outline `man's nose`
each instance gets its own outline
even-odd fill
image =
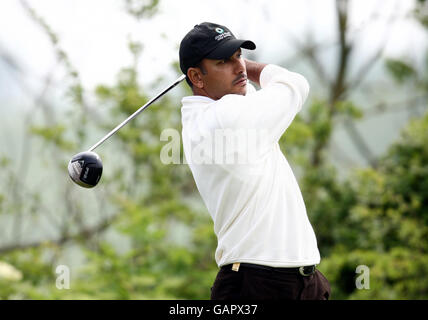
[[[236,74],[244,73],[245,71],[245,63],[244,59],[236,58],[234,58],[234,69]]]

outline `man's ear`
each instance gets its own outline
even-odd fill
[[[194,86],[201,89],[205,86],[204,85],[202,79],[202,74],[201,69],[192,67],[188,69],[187,74],[188,77]]]

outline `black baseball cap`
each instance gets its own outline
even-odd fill
[[[187,74],[188,68],[196,66],[199,62],[205,58],[212,59],[225,59],[229,58],[240,48],[253,50],[257,47],[252,41],[237,39],[227,27],[209,22],[204,22],[194,26],[194,28],[188,32],[181,42],[179,51],[180,67],[183,73]]]

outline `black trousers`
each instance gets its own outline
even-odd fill
[[[328,281],[320,271],[316,269],[315,273],[309,276],[302,276],[298,271],[292,272],[282,268],[258,269],[240,266],[239,271],[233,271],[230,266],[223,266],[219,271],[211,289],[211,300],[218,300],[250,299],[261,300],[325,300],[329,299],[331,291],[330,285]]]

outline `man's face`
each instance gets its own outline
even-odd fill
[[[204,59],[202,60],[200,65],[202,70],[204,71],[201,76],[203,84],[203,88],[201,88],[207,96],[215,100],[217,100],[227,94],[236,94],[245,95],[247,90],[247,77],[245,61],[242,56],[241,49],[238,49],[230,58],[222,60]]]

